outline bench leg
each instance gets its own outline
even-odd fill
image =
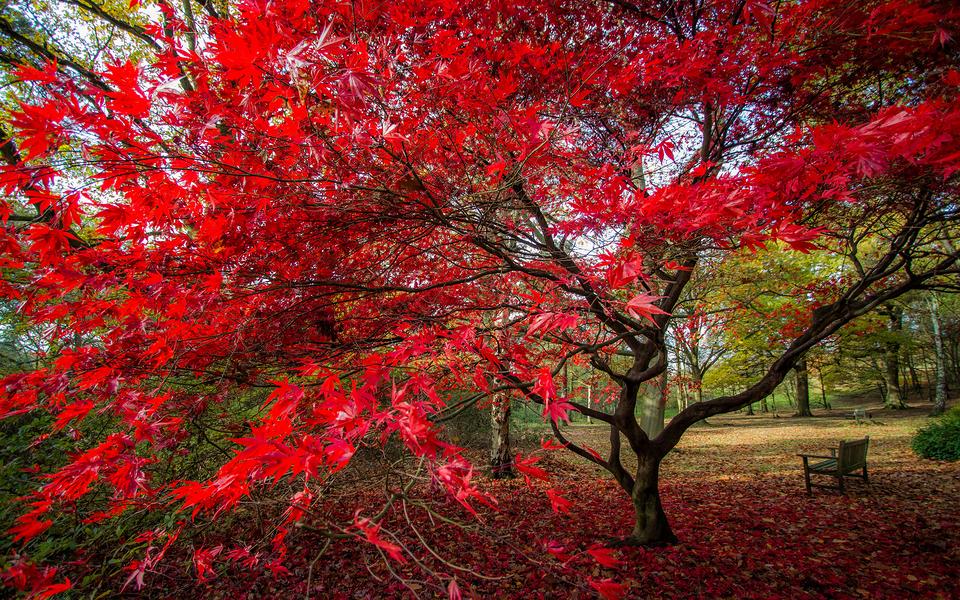
[[[806,492],[808,495],[812,493],[811,480],[808,465],[808,461],[806,457],[803,458],[804,468],[804,473]]]
[[[866,465],[864,465],[862,470],[862,474],[863,480],[867,483],[869,483],[867,469]]]
[[[839,489],[841,493],[845,493],[845,491],[844,478],[842,474],[838,475],[838,479]]]

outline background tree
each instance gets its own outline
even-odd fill
[[[944,351],[942,337],[940,329],[939,303],[936,293],[930,294],[930,307],[931,325],[934,344],[936,381],[935,385],[934,408],[931,414],[936,417],[945,411],[946,399],[946,372]]]

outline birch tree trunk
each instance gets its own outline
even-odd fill
[[[939,305],[938,298],[936,293],[931,293],[930,298],[931,320],[934,344],[936,376],[933,415],[940,415],[945,411],[946,401],[946,375],[944,350],[939,313]]]

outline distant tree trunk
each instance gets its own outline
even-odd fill
[[[901,409],[906,407],[902,390],[899,382],[900,366],[899,354],[901,345],[899,339],[902,328],[903,309],[893,305],[887,312],[889,319],[888,329],[892,338],[885,343],[884,370],[884,380],[886,391],[885,406],[889,408]]]
[[[763,413],[767,413],[769,412],[769,408],[768,406],[766,397],[760,399],[760,411],[763,415]]]
[[[941,338],[946,337],[949,342],[948,346],[949,350],[946,354],[950,362],[950,367],[947,373],[951,375],[947,378],[948,386],[951,380],[955,383],[960,383],[960,340],[953,336],[948,335],[944,337],[941,332]]]
[[[931,319],[933,333],[936,371],[936,380],[934,400],[934,407],[931,415],[940,415],[945,411],[946,401],[946,375],[944,350],[940,323],[938,298],[936,293],[931,293],[930,297]]]
[[[921,365],[925,384],[927,392],[927,399],[931,401],[933,400],[933,384],[931,377],[929,366],[930,362],[924,345],[920,345],[920,351]]]
[[[830,410],[831,406],[828,400],[826,392],[824,383],[822,365],[817,369],[822,401],[824,409]]]
[[[755,415],[753,404],[748,404],[746,414],[749,416]]]
[[[796,397],[797,411],[796,416],[805,417],[812,416],[809,399],[809,379],[806,358],[802,358],[794,368],[796,375]]]
[[[511,396],[507,393],[493,395],[491,409],[491,443],[490,466],[492,476],[496,479],[510,478],[514,477],[512,446],[510,432],[511,408]],[[499,334],[499,343],[505,355],[513,342],[505,326]],[[509,309],[504,308],[499,315],[499,322],[502,326],[509,321]]]
[[[640,426],[647,435],[651,439],[657,436],[663,430],[665,417],[665,408],[661,400],[660,394],[652,389],[648,389],[641,393],[640,402],[640,406],[641,414],[639,420]]]
[[[789,407],[793,407],[795,405],[796,389],[796,383],[795,379],[791,381],[786,381],[784,384],[784,395],[786,399],[787,403]]]
[[[683,370],[678,369],[677,385],[678,393],[678,406],[680,413],[689,406],[688,392],[686,383],[683,378]]]
[[[914,393],[919,395],[922,391],[918,375],[915,367],[913,354],[909,352],[906,356],[907,367],[911,383],[911,387]]]
[[[703,392],[702,388],[703,378],[703,373],[699,369],[695,367],[691,371],[692,378],[695,386],[696,402],[700,403],[703,402]]]
[[[941,320],[940,327],[941,344],[943,344],[944,352],[947,391],[949,392],[952,384],[960,383],[960,342],[954,332],[946,328]]]
[[[587,407],[592,409],[592,386],[588,385],[587,388]],[[588,424],[592,424],[592,419],[589,415],[585,418]]]
[[[513,460],[510,433],[510,418],[511,414],[510,397],[506,394],[500,394],[495,397],[491,406],[491,417],[492,439],[490,459],[490,465],[492,476],[497,479],[514,477],[513,466]]]
[[[654,439],[664,429],[667,382],[667,372],[666,370],[658,377],[656,389],[649,385],[641,394],[640,401],[641,414],[640,425],[649,438]],[[665,352],[661,359],[666,360]]]

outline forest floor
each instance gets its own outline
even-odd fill
[[[434,570],[455,579],[464,598],[596,598],[601,588],[612,597],[645,598],[960,598],[960,464],[919,459],[908,446],[913,433],[927,421],[928,403],[897,412],[868,406],[872,419],[859,424],[847,417],[851,410],[819,411],[815,418],[727,415],[693,427],[664,462],[661,486],[664,505],[680,544],[664,548],[621,548],[599,553],[601,561],[618,563],[604,567],[588,550],[630,532],[633,514],[627,496],[592,464],[562,452],[548,451],[538,464],[550,471],[551,483],[481,480],[482,487],[498,497],[498,510],[481,510],[481,523],[461,515],[468,528],[453,527],[413,514],[429,544],[450,563],[435,560],[422,546],[415,552]],[[413,565],[384,561],[366,544],[343,540],[314,565],[309,586],[310,598],[422,597],[447,596],[447,590],[417,578]],[[821,453],[842,439],[860,438],[869,434],[869,484],[850,479],[846,495],[824,489],[805,495],[799,452]],[[247,589],[251,597],[306,597],[309,550],[304,547],[304,564],[279,581],[256,578]],[[604,453],[607,434],[605,426],[568,426],[569,436]],[[544,492],[549,484],[571,502],[569,513],[554,513]],[[416,549],[417,541],[397,529],[398,535]],[[223,578],[205,588],[213,596]],[[403,585],[389,570],[411,578]]]

